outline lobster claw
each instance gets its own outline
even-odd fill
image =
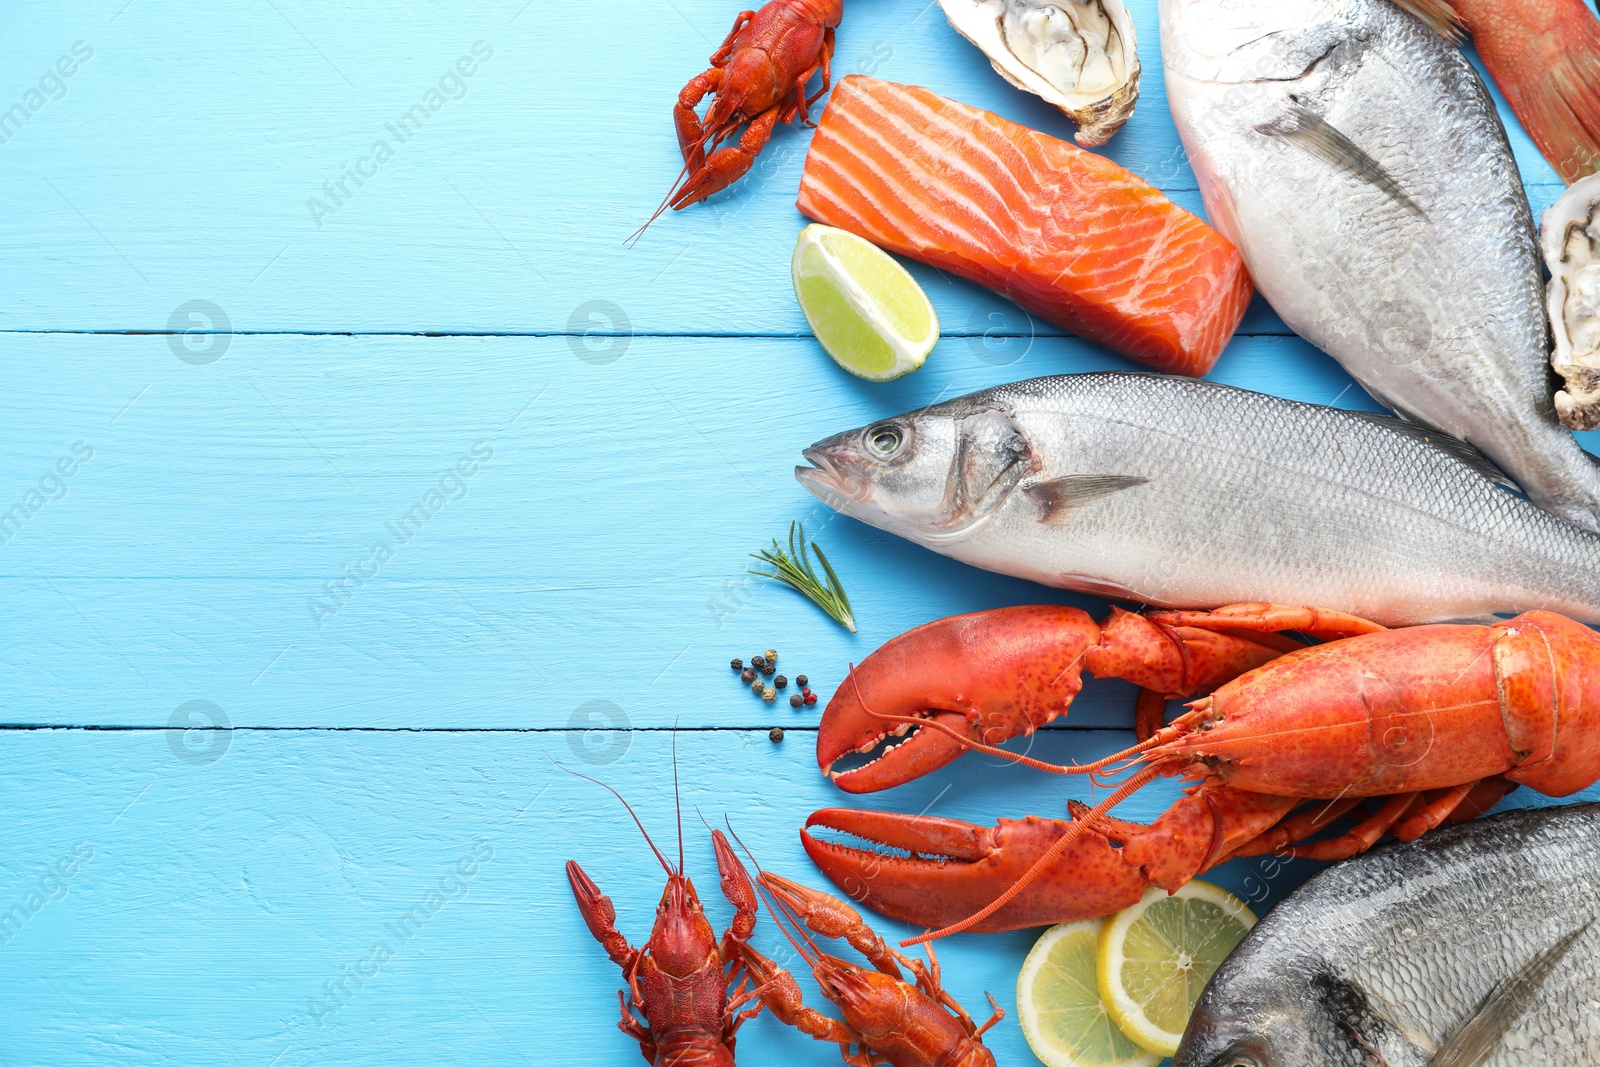
[[[1084,653],[1099,643],[1102,630],[1086,613],[1068,606],[1039,605],[1006,608],[940,619],[893,638],[854,669],[829,702],[819,728],[817,748],[818,767],[844,791],[858,793],[881,790],[916,779],[958,758],[966,747],[943,732],[883,718],[887,716],[932,719],[980,743],[992,745],[1032,732],[1064,711],[1080,689]],[[905,738],[864,766],[834,772],[833,764],[853,752],[868,752],[895,735]]]
[[[1029,816],[1021,820],[1002,820],[992,828],[949,819],[849,809],[825,809],[812,813],[801,833],[803,847],[819,869],[851,898],[877,912],[926,928],[944,928],[980,911],[1033,867],[1072,823]],[[1025,892],[972,929],[976,932],[996,932],[1106,915],[1136,903],[1150,883],[1138,867],[1125,861],[1121,850],[1099,832],[1082,834]],[[886,846],[911,853],[908,857],[826,841],[810,832],[812,826],[841,831],[880,847]]]

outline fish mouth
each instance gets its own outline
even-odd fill
[[[869,488],[861,477],[848,469],[845,462],[828,448],[829,442],[824,441],[803,450],[802,455],[812,466],[795,466],[795,477],[808,491],[837,511],[845,511],[849,503],[867,503],[869,496]]]

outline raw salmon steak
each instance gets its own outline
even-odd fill
[[[1161,371],[1198,376],[1209,371],[1235,330],[1251,298],[1252,286],[1240,254],[1224,237],[1141,179],[1111,161],[982,110],[945,99],[924,89],[850,74],[835,86],[808,152],[797,207],[813,220],[850,230],[888,249],[993,288],[1040,317]]]

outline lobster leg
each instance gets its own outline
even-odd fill
[[[671,198],[670,205],[675,211],[703,200],[728,186],[748,172],[754,164],[756,157],[769,140],[779,118],[779,109],[774,106],[750,121],[737,144],[718,149],[705,159],[701,165],[692,169],[686,182]]]
[[[1317,807],[1288,819],[1235,850],[1226,859],[1247,858],[1265,854],[1277,854],[1332,824],[1358,805],[1365,798],[1347,797],[1335,801],[1321,802]]]
[[[1393,828],[1394,837],[1402,841],[1410,841],[1443,824],[1465,802],[1479,783],[1469,782],[1440,792],[1409,814]]]
[[[1385,800],[1376,813],[1343,835],[1320,842],[1292,847],[1287,851],[1292,858],[1308,859],[1331,862],[1363,853],[1375,845],[1394,824],[1407,815],[1421,794],[1413,792],[1396,795]]]
[[[1146,617],[1157,624],[1167,626],[1183,626],[1222,631],[1233,629],[1270,633],[1298,631],[1323,640],[1329,640],[1382,631],[1385,627],[1354,615],[1321,609],[1265,603],[1246,603],[1226,606],[1213,611],[1184,611],[1166,610],[1149,612]]]

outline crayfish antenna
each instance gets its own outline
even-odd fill
[[[623,243],[626,248],[635,246],[647,230],[668,208],[687,178],[689,169],[686,162],[666,195],[656,209],[643,224],[625,239]]]
[[[1149,765],[1133,776],[1110,796],[1096,806],[1081,820],[1075,820],[1057,841],[1019,878],[998,897],[976,913],[952,925],[901,941],[901,947],[906,948],[962,932],[983,921],[1008,904],[1035,880],[1075,842],[1085,834],[1096,828],[1094,824],[1108,811],[1160,775],[1160,768]]]
[[[754,881],[763,904],[776,925],[808,966],[815,968],[820,964],[821,952],[806,932],[800,920],[779,900],[772,894],[759,877]],[[731,821],[725,815],[725,823],[729,832],[759,874],[766,874],[759,862],[731,825]],[[793,934],[784,921],[785,917],[794,927]]]
[[[681,812],[679,835],[680,845],[679,868],[676,872],[657,847],[633,809],[617,790],[600,780],[566,767],[546,752],[547,757],[560,769],[570,774],[598,785],[610,792],[623,806],[638,827],[663,868],[669,876],[681,872],[682,863]]]
[[[684,852],[681,805],[681,794],[679,786],[678,766],[676,756],[677,725],[679,720],[675,718],[671,747],[671,757],[673,769],[674,793],[677,832],[678,840],[678,869],[681,873],[684,869]]]

